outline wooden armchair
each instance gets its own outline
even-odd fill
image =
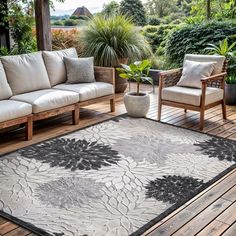
[[[223,119],[226,119],[225,93],[225,82],[227,67],[227,60],[225,60],[223,66],[221,65],[221,73],[220,73],[201,79],[201,89],[176,86],[181,77],[182,73],[182,68],[161,72],[160,71],[159,90],[158,113],[158,120],[161,121],[161,115],[162,105],[165,105],[174,107],[183,108],[186,113],[188,109],[200,112],[200,130],[204,129],[204,118],[205,110],[209,109],[213,107],[221,104],[222,106]],[[204,56],[196,55],[196,61],[201,62],[214,61],[214,56]],[[190,56],[194,59],[194,55],[186,55],[187,57]]]

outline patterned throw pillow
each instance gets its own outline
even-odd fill
[[[94,69],[94,59],[93,57],[85,58],[72,58],[64,57],[64,61],[66,66],[67,76],[67,83],[71,84],[80,83],[90,83],[95,82]]]

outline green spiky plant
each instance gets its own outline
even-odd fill
[[[220,41],[218,45],[212,44],[208,44],[208,46],[205,50],[209,52],[211,54],[216,54],[224,56],[227,58],[229,58],[231,55],[235,46],[236,46],[236,42],[232,43],[233,44],[229,45],[228,40],[226,37],[224,40]]]
[[[127,65],[121,64],[122,68],[117,68],[116,70],[120,72],[119,76],[124,79],[132,80],[136,81],[137,85],[137,90],[135,94],[136,96],[140,96],[140,83],[147,81],[148,82],[152,84],[153,84],[153,79],[148,76],[151,66],[151,62],[148,60],[145,60],[141,61],[137,61],[129,65]]]
[[[125,16],[118,15],[107,18],[103,16],[96,16],[91,20],[86,28],[85,28],[81,37],[81,41],[84,49],[83,56],[94,56],[95,65],[99,66],[114,67],[119,65],[119,59],[127,58],[131,61],[139,60],[148,55],[151,54],[151,49],[144,36],[139,32],[138,28],[134,26],[131,19]]]

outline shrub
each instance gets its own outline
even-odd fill
[[[155,52],[160,47],[165,47],[166,41],[168,36],[172,30],[176,28],[176,25],[168,24],[163,24],[159,26],[147,26],[143,28],[143,33],[145,37],[146,37],[152,48],[153,52]]]
[[[64,21],[64,25],[67,26],[76,26],[78,23],[78,21],[76,21],[78,20],[68,19]]]
[[[148,19],[148,24],[154,26],[160,25],[162,22],[162,21],[159,17],[155,16],[149,16]]]
[[[80,42],[79,39],[80,32],[76,29],[69,30],[55,29],[53,30],[52,31],[52,45],[54,50],[58,50],[73,47],[75,47],[79,55],[82,53],[82,47]]]
[[[88,26],[84,28],[83,34],[81,38],[84,49],[84,56],[93,56],[96,65],[103,66],[115,66],[119,64],[119,59],[124,58],[129,58],[131,61],[141,59],[147,55],[151,51],[149,45],[143,36],[139,31],[138,28],[133,25],[132,20],[122,15],[112,16],[113,17],[96,16],[89,22]]]
[[[185,54],[188,53],[201,54],[205,54],[204,50],[209,43],[215,44],[227,37],[229,38],[229,43],[235,40],[236,30],[236,24],[231,23],[227,22],[218,22],[214,21],[212,22],[207,22],[199,24],[190,25],[186,25],[183,27],[174,31],[169,37],[167,41],[166,48],[166,55],[168,60],[172,63],[177,63],[181,65]]]

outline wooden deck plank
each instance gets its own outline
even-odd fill
[[[221,234],[227,229],[229,228],[229,225],[219,221],[215,220],[216,221],[213,221],[208,225],[204,228],[203,229],[203,230],[199,232],[196,236],[217,236]]]
[[[4,236],[17,236],[15,235],[20,236],[26,236],[30,234],[31,232],[25,229],[18,227],[20,228],[17,228],[9,232],[4,234]]]
[[[204,228],[219,215],[221,214],[221,212],[228,208],[231,204],[232,206],[232,202],[221,198],[220,198],[214,202],[214,203],[208,206],[205,210],[194,217],[191,221],[186,224],[173,234],[173,236],[180,236],[185,234],[186,235],[193,236],[200,232],[202,228]]]
[[[223,236],[235,236],[236,234],[236,222],[230,226],[222,235]]]

